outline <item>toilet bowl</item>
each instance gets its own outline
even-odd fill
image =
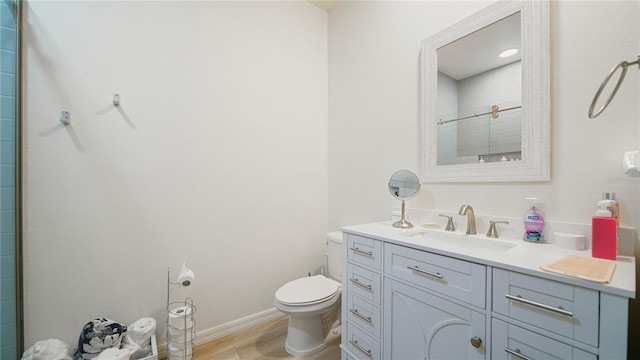
[[[308,355],[323,348],[325,340],[322,323],[322,315],[329,311],[333,305],[337,303],[340,298],[341,290],[341,284],[322,275],[311,276],[294,280],[282,286],[276,291],[274,303],[276,308],[289,316],[289,321],[285,346],[288,353],[295,356]]]
[[[289,282],[282,286],[276,291],[274,301],[275,308],[288,315],[289,319],[285,348],[288,353],[295,356],[302,356],[311,354],[325,347],[325,337],[323,329],[323,315],[336,306],[340,306],[341,290],[342,286],[340,282],[342,263],[342,232],[333,232],[328,234],[327,273],[331,276],[318,275],[300,278]]]

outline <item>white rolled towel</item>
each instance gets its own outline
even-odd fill
[[[21,360],[47,360],[51,359],[62,360],[72,360],[72,352],[69,345],[58,339],[50,339],[37,342],[23,353]]]
[[[121,349],[113,347],[112,348],[108,348],[102,351],[94,360],[128,360],[131,354],[131,352],[127,349]]]
[[[126,349],[130,351],[132,355],[133,354],[140,350],[144,349],[141,347],[136,343],[129,337],[125,336],[125,337],[122,342],[121,347],[122,349]]]
[[[129,327],[124,340],[125,344],[130,345],[136,344],[141,348],[145,348],[150,346],[150,340],[156,329],[156,319],[148,317],[146,318],[142,318],[132,323]]]

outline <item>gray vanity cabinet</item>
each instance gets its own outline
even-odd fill
[[[473,359],[626,359],[628,316],[628,296],[619,295],[591,283],[537,272],[511,265],[502,266],[499,261],[465,255],[457,257],[455,253],[413,244],[401,237],[388,239],[381,235],[366,236],[366,232],[350,233],[348,228],[345,232],[349,244],[345,294],[342,299],[343,315],[342,360]],[[625,271],[619,274],[634,279]]]

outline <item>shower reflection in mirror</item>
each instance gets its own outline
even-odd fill
[[[447,44],[437,49],[438,72],[437,76],[438,156],[438,165],[449,165],[521,159],[521,135],[522,123],[521,98],[522,94],[520,40],[520,13],[518,12],[467,36]]]

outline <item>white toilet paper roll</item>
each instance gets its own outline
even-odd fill
[[[193,307],[191,306],[180,306],[173,309],[169,312],[169,317],[168,322],[171,327],[175,329],[187,329],[193,327],[193,321],[192,317]]]
[[[181,284],[186,287],[192,285],[194,285],[193,284],[195,280],[195,276],[194,272],[190,269],[186,267],[186,262],[183,262],[183,264],[180,273],[178,274],[178,278],[177,282]]]
[[[169,344],[168,349],[168,354],[175,356],[183,356],[188,355],[187,351],[189,351],[186,347],[177,345],[178,344]]]
[[[171,343],[168,348],[168,350],[173,354],[185,355],[184,354],[190,355],[194,352],[191,345],[187,346],[186,347]]]
[[[168,360],[191,360],[193,359],[192,355],[185,355],[187,356],[181,355],[173,355],[169,354]]]
[[[184,337],[185,331],[185,329],[193,329],[195,325],[195,320],[191,319],[187,319],[186,323],[184,321],[179,324],[178,323],[179,327],[175,327],[172,325],[168,327],[170,337],[171,336],[176,336],[177,339],[180,338]]]
[[[186,355],[188,356],[180,355],[169,355],[168,360],[191,360],[193,359],[192,355]]]
[[[188,329],[184,330],[180,330],[180,333],[176,334],[177,333],[170,333],[168,338],[170,343],[174,343],[177,347],[183,348],[187,344],[192,343],[195,338],[195,331],[192,329]]]
[[[189,357],[192,355],[193,351],[191,344],[188,344],[188,346],[179,345],[179,344],[170,343],[168,347],[168,352],[172,357],[173,358],[185,358],[185,356]]]

